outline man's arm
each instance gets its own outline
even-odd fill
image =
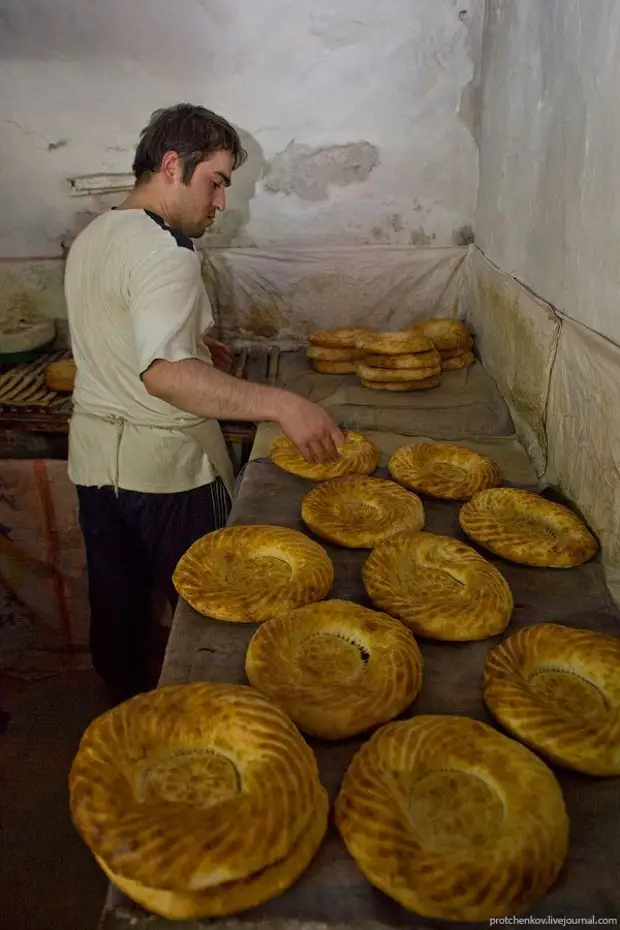
[[[279,420],[283,391],[238,379],[198,359],[187,359],[177,362],[156,360],[142,376],[143,383],[149,393],[189,413],[206,418],[226,419],[247,421],[260,420]]]
[[[323,408],[287,391],[237,379],[197,359],[189,359],[173,362],[158,359],[151,364],[141,377],[148,393],[186,412],[206,418],[252,421],[274,421],[279,423],[283,433],[293,442],[308,461],[326,462],[338,457],[337,446],[342,445],[344,438],[336,424]]]
[[[196,358],[196,319],[205,298],[204,286],[196,256],[185,249],[176,247],[155,249],[148,240],[140,245],[140,256],[131,263],[127,281],[128,308],[134,330],[137,370],[147,391],[178,409],[205,418],[254,421],[271,420],[279,423],[283,433],[292,441],[307,460],[323,462],[338,458],[336,445],[342,445],[344,437],[332,419],[321,407],[289,392],[237,379]]]

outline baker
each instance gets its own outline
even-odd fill
[[[192,239],[200,237],[223,209],[233,173],[247,158],[236,130],[224,119],[203,107],[181,104],[155,112],[140,137],[132,166],[136,184],[122,205],[95,218],[74,240],[66,261],[65,290],[72,347],[77,369],[69,437],[69,476],[77,488],[80,524],[86,547],[90,609],[90,646],[94,667],[107,686],[113,704],[154,686],[148,663],[154,581],[164,584],[173,609],[177,598],[170,578],[180,557],[197,538],[226,524],[233,490],[234,473],[218,420],[275,421],[309,461],[333,460],[343,436],[331,417],[320,407],[288,391],[247,382],[227,374],[231,354],[226,346],[208,334],[214,323]]]

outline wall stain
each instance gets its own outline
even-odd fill
[[[472,227],[470,224],[466,224],[453,231],[452,240],[456,246],[466,246],[475,243],[475,235]]]
[[[343,186],[364,182],[379,162],[379,149],[367,141],[361,141],[327,147],[315,148],[292,141],[284,151],[275,156],[263,181],[265,190],[274,193],[294,194],[303,200],[314,201],[327,199],[330,185]]]
[[[67,138],[63,138],[55,142],[49,142],[47,146],[47,151],[51,152],[52,151],[68,146],[71,140]]]
[[[407,234],[407,227],[400,213],[396,213],[385,217],[384,221],[384,225],[376,224],[371,228],[370,233],[372,240],[378,243],[395,244],[403,244],[403,238],[400,234],[404,233]],[[435,233],[429,234],[421,227],[408,233],[408,245],[429,245],[437,238]]]
[[[26,259],[0,266],[0,319],[15,319],[21,315],[27,318],[37,317],[60,318],[66,313],[63,286],[64,265],[59,261],[41,263]]]
[[[60,237],[60,248],[65,259],[73,242],[82,230],[103,211],[103,207],[100,211],[86,209],[78,211],[74,216],[74,221],[72,226],[64,231]]]
[[[495,353],[493,367],[499,377],[500,385],[522,417],[530,426],[543,453],[547,455],[546,414],[548,387],[547,373],[550,362],[548,351],[541,343],[540,336],[530,319],[522,312],[518,295],[509,294],[489,282],[477,281],[478,300],[483,307],[485,317],[492,321],[493,334],[502,334],[501,340],[493,339]]]
[[[271,301],[267,300],[255,303],[239,322],[239,326],[244,332],[260,339],[271,340],[279,336],[284,325],[287,321],[288,315],[278,303],[277,300]]]
[[[41,311],[40,306],[32,292],[20,285],[18,281],[12,280],[7,275],[8,281],[6,278],[2,283],[2,288],[0,292],[0,317],[6,317],[7,315],[13,318],[20,316],[26,318],[30,318],[39,316]]]
[[[359,285],[355,278],[345,273],[326,272],[321,274],[309,275],[298,280],[293,287],[290,294],[293,305],[301,307],[305,305],[312,308],[316,303],[316,309],[320,311],[322,298],[327,298],[327,305],[332,306],[336,301],[345,313],[348,305],[357,303],[357,298],[354,296]]]
[[[356,325],[361,322],[359,315],[360,310],[358,297],[359,281],[344,271],[338,272],[326,272],[308,275],[295,282],[287,296],[295,315],[294,324],[296,330],[306,335],[313,330],[342,325]]]
[[[409,244],[413,246],[426,246],[431,244],[436,237],[435,233],[429,235],[421,226],[416,230],[411,230],[409,237]]]

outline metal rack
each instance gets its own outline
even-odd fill
[[[33,361],[15,366],[1,366],[0,371],[0,428],[28,432],[66,433],[71,412],[71,397],[51,391],[45,385],[45,370],[51,363],[70,356],[70,351],[60,350],[46,353]]]
[[[31,433],[67,433],[72,409],[71,397],[51,391],[45,386],[44,375],[46,367],[53,362],[71,356],[68,350],[47,353],[32,362],[0,370],[0,430],[13,430]],[[278,379],[280,355],[279,347],[245,347],[234,353],[231,371],[234,377],[274,386]],[[246,445],[252,442],[256,428],[255,424],[235,421],[222,421],[222,429],[227,443]]]

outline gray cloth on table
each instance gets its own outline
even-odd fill
[[[620,614],[609,596],[598,559],[571,570],[534,569],[506,562],[484,553],[506,577],[513,592],[516,609],[506,633],[479,643],[451,644],[419,640],[424,660],[424,682],[422,692],[404,717],[414,714],[460,714],[492,723],[482,699],[481,672],[489,648],[516,630],[541,622],[552,622],[620,635]],[[590,777],[554,768],[563,789],[572,826],[569,858],[554,888],[524,916],[565,918],[612,917],[620,915],[620,779]],[[462,925],[423,919],[409,912],[370,885],[347,852],[332,825],[327,837],[308,871],[286,893],[260,907],[239,915],[234,925],[243,929],[269,921],[271,929],[321,922],[359,927],[422,928]],[[245,683],[244,666],[245,649],[257,626],[217,622],[198,615],[183,601],[175,616],[162,677],[162,684],[202,680]],[[312,482],[289,475],[270,463],[258,461],[248,465],[228,523],[275,523],[302,530],[299,505],[303,494],[313,486]],[[368,553],[324,544],[335,565],[335,582],[330,597],[341,597],[372,607],[361,584],[360,569]],[[352,756],[364,740],[364,735],[333,744],[309,738],[319,760],[321,778],[333,801]],[[109,930],[122,927],[143,928],[170,927],[171,923],[147,918],[144,911],[117,893],[111,894],[102,926]],[[427,530],[466,540],[457,524],[459,504],[424,498]],[[191,923],[196,927],[212,925],[213,921]]]
[[[455,372],[443,372],[440,385],[432,389],[403,392],[379,391],[363,387],[357,375],[328,375],[314,372],[302,351],[286,352],[281,355],[278,385],[324,406],[342,427],[361,430],[384,430],[409,435],[428,435],[439,439],[452,438],[463,434],[464,424],[468,435],[512,435],[514,429],[508,408],[495,382],[479,362]]]

